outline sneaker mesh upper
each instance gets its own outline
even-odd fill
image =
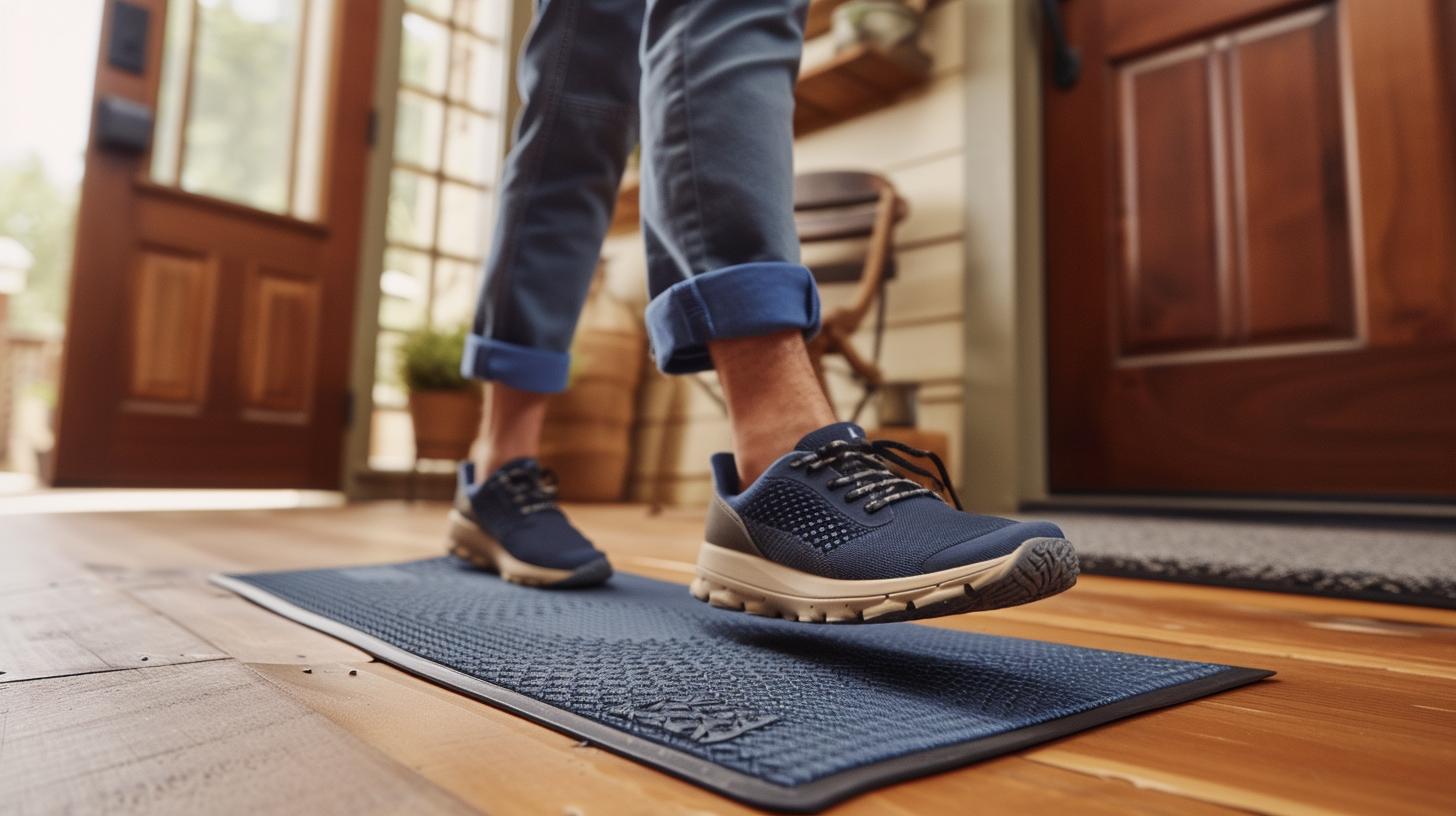
[[[742,507],[742,513],[756,521],[796,536],[801,542],[823,553],[827,553],[869,532],[874,528],[861,524],[834,508],[825,498],[808,486],[786,478],[769,478]]]

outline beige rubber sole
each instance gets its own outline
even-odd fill
[[[590,563],[576,570],[546,568],[522,561],[512,556],[501,544],[456,510],[450,510],[448,536],[451,554],[463,559],[477,567],[497,572],[506,581],[527,586],[542,587],[599,583],[610,575],[610,567],[598,566],[598,562]]]
[[[696,576],[690,587],[693,596],[717,607],[765,616],[824,623],[889,622],[1000,608],[1031,602],[1063,591],[1075,584],[1078,568],[1074,550],[1067,540],[1037,537],[1022,543],[1015,551],[1002,557],[932,573],[883,580],[846,580],[827,578],[795,570],[756,556],[704,543],[700,550]]]

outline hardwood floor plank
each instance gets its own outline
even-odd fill
[[[233,660],[39,680],[0,687],[0,806],[8,813],[337,813],[468,813],[459,801],[354,738]]]
[[[1277,679],[1102,727],[1009,757],[874,792],[845,804],[843,813],[951,811],[972,802],[988,810],[1128,812],[1314,812],[1415,813],[1456,812],[1456,643],[1456,611],[1089,576],[1068,594],[1027,607],[933,621],[937,626],[1175,658],[1248,665],[1278,670]],[[467,802],[502,811],[639,812],[642,801],[657,809],[736,812],[735,805],[691,786],[373,662],[355,650],[241,602],[216,596],[199,581],[212,570],[275,569],[401,560],[438,554],[443,504],[383,504],[360,507],[279,512],[156,514],[47,520],[29,530],[54,530],[55,548],[159,613],[178,620],[222,651],[245,656],[274,684],[329,720]],[[670,510],[656,517],[632,506],[572,507],[573,517],[622,569],[680,583],[689,581],[702,529],[701,512]],[[45,553],[30,554],[32,575],[49,574]]]
[[[0,596],[0,684],[98,671],[220,659],[226,656],[169,619],[148,609],[116,590],[86,576],[24,591],[16,590]]]
[[[1151,600],[1168,599],[1219,606],[1230,604],[1245,608],[1369,618],[1404,623],[1421,623],[1450,626],[1456,619],[1456,610],[1420,606],[1225,587],[1098,575],[1085,577],[1096,579],[1088,586],[1093,594],[1117,597],[1135,597]]]
[[[1024,609],[1000,611],[994,614],[1013,615],[1024,621],[1117,634],[1156,641],[1208,646],[1264,656],[1285,656],[1345,666],[1359,666],[1456,680],[1456,612],[1445,623],[1401,621],[1331,610],[1323,611],[1250,607],[1228,598],[1221,600],[1148,597],[1109,590],[1094,579],[1083,579],[1084,587]]]
[[[1025,753],[1027,758],[1099,776],[1153,784],[1156,788],[1233,807],[1266,812],[1302,812],[1274,805],[1282,800],[1330,812],[1387,813],[1451,812],[1456,803],[1456,780],[1445,770],[1456,766],[1456,687],[1445,679],[1356,667],[1325,665],[1296,658],[1253,655],[1202,646],[1162,643],[1004,618],[981,617],[973,621],[956,620],[947,627],[1180,659],[1249,664],[1278,671],[1276,678],[1206,699],[1107,725]]]
[[[245,600],[235,594],[206,583],[200,576],[173,579],[167,585],[142,587],[129,590],[128,594],[153,610],[181,623],[189,630],[215,648],[244,662],[256,663],[307,665],[326,663],[365,663],[372,659],[366,653],[344,642],[295,623]]]
[[[30,523],[30,519],[19,517],[0,520],[4,533],[0,540],[0,596],[20,591],[32,591],[36,588],[76,580],[85,574],[73,560],[62,555],[54,545],[54,539],[47,534],[55,527],[45,528]]]

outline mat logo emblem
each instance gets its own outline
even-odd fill
[[[631,704],[608,710],[609,714],[648,726],[658,728],[701,744],[714,744],[734,739],[749,731],[771,724],[780,718],[770,715],[759,715],[734,709],[720,701],[700,696],[685,699],[662,698],[643,704]]]

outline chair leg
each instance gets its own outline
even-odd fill
[[[827,325],[823,330],[828,350],[843,356],[854,374],[870,387],[877,387],[883,383],[883,376],[878,366],[863,356],[837,328]]]
[[[829,387],[823,361],[824,356],[827,350],[827,346],[821,334],[808,344],[808,350],[812,368],[823,392],[830,405],[832,411],[834,405],[832,393]]]

